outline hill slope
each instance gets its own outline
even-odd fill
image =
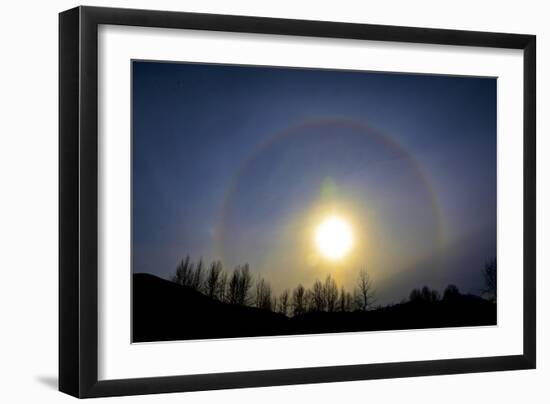
[[[137,342],[221,338],[303,334],[362,331],[409,329],[467,326],[496,325],[496,305],[476,296],[464,295],[450,301],[442,301],[435,303],[405,303],[366,312],[324,312],[308,313],[290,318],[281,314],[255,308],[224,303],[211,299],[196,291],[149,274],[133,274],[133,341]]]
[[[222,338],[248,336],[271,335],[276,330],[285,330],[289,319],[283,315],[255,308],[223,303],[209,298],[196,291],[163,279],[147,274],[133,274],[133,342],[191,339]]]

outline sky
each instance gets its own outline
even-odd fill
[[[180,260],[189,254],[193,260],[221,260],[226,271],[248,262],[251,272],[268,280],[277,293],[300,283],[307,287],[330,274],[338,283],[351,291],[360,269],[371,273],[379,304],[398,302],[409,295],[410,289],[426,285],[441,290],[451,282],[464,292],[479,294],[483,286],[482,270],[485,263],[496,256],[496,79],[467,77],[272,67],[133,61],[132,66],[132,259],[133,272],[147,272],[169,279]],[[339,217],[350,227],[353,241],[348,253],[339,260],[328,259],[314,242],[317,228],[328,217]]]

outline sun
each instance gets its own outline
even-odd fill
[[[346,256],[350,251],[353,244],[353,236],[351,227],[346,220],[336,216],[331,216],[323,220],[317,227],[315,233],[315,243],[320,252],[327,258],[333,260],[339,260]]]

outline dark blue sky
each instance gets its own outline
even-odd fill
[[[227,270],[248,261],[252,272],[267,277],[277,291],[302,283],[306,286],[330,273],[350,289],[359,269],[366,268],[374,275],[380,302],[400,301],[412,288],[427,284],[438,289],[455,282],[461,290],[478,293],[482,285],[481,271],[485,261],[496,256],[496,79],[221,65],[133,62],[133,192],[133,270],[168,277],[173,273],[178,261],[187,254],[205,260],[222,259]],[[335,213],[348,220],[354,232],[354,251],[341,262],[327,262],[318,256],[312,243],[312,232],[324,216]]]

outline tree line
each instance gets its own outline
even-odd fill
[[[254,307],[291,316],[295,316],[311,312],[347,312],[372,310],[376,301],[376,294],[371,275],[364,269],[359,271],[354,286],[351,291],[337,285],[336,281],[329,274],[324,281],[316,280],[309,289],[300,284],[293,289],[285,289],[279,295],[274,292],[269,282],[260,276],[253,277],[248,264],[239,265],[229,272],[224,270],[222,263],[218,260],[206,265],[202,259],[194,263],[188,255],[177,266],[172,281],[201,293],[212,299],[225,303]],[[420,289],[412,289],[407,301],[414,303],[434,303],[442,300],[446,301],[459,298],[461,294],[457,286],[449,284],[442,295],[436,290],[425,286]],[[483,273],[485,286],[480,292],[490,300],[496,303],[496,259],[486,263]]]
[[[230,272],[224,270],[222,263],[218,260],[206,265],[202,259],[195,263],[191,260],[190,256],[186,256],[178,265],[171,281],[199,292],[211,298],[225,303],[249,306],[280,313],[289,316],[300,315],[308,312],[364,311],[371,309],[376,300],[372,279],[366,270],[361,270],[358,275],[356,284],[352,291],[347,291],[343,286],[339,287],[334,279],[329,275],[322,281],[317,279],[310,288],[306,288],[301,283],[293,289],[285,289],[280,294],[276,294],[267,280],[261,276],[253,277],[248,264],[239,265]]]
[[[434,303],[442,300],[445,301],[450,301],[458,299],[462,295],[457,286],[453,284],[449,284],[445,289],[442,296],[437,290],[425,286],[420,289],[413,289],[410,294],[408,300],[411,302],[417,302]],[[497,293],[497,266],[496,259],[494,259],[486,262],[482,272],[484,287],[480,291],[482,296],[491,302],[496,303]]]

